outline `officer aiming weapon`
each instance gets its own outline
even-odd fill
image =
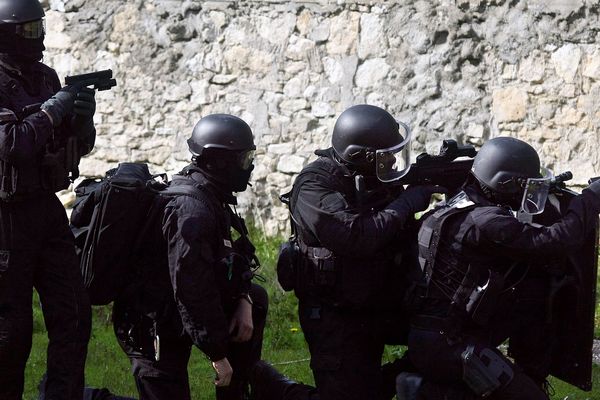
[[[113,87],[117,86],[116,79],[113,79],[113,73],[111,69],[104,70],[90,73],[70,76],[65,77],[65,84],[70,85],[82,87],[88,87],[93,86],[93,89],[100,91],[109,90]]]
[[[438,185],[453,190],[460,188],[465,181],[472,166],[474,157],[478,153],[472,145],[465,145],[459,146],[455,140],[446,138],[443,142],[438,155],[431,155],[427,153],[422,153],[417,156],[416,162],[412,164],[409,171],[398,182],[404,185]],[[465,157],[469,159],[456,160]]]

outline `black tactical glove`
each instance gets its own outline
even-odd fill
[[[597,179],[589,185],[586,189],[587,189],[593,192],[596,196],[600,197],[600,179]]]
[[[585,200],[586,197],[591,202],[587,204],[596,210],[593,211],[600,214],[600,178],[592,182],[589,186],[582,191],[582,195]]]
[[[429,206],[431,201],[431,196],[436,193],[447,193],[447,189],[440,186],[432,185],[425,186],[409,186],[400,196],[398,200],[404,203],[412,213],[415,213],[426,210]]]
[[[76,117],[79,116],[84,117],[92,119],[96,109],[95,90],[87,88],[82,88],[77,92],[73,111]]]
[[[74,103],[77,93],[77,89],[72,86],[65,86],[54,95],[40,106],[40,109],[48,115],[54,127],[61,125],[63,118],[64,118],[73,111]]]
[[[78,137],[80,146],[79,152],[83,155],[88,154],[92,149],[94,145],[96,133],[93,121],[93,117],[96,107],[95,96],[95,92],[93,89],[83,88],[76,94],[76,99],[74,103],[73,116],[71,120],[71,128],[74,134]]]

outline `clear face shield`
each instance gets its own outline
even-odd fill
[[[386,183],[396,181],[403,177],[410,170],[410,142],[412,133],[407,125],[398,121],[400,133],[404,139],[401,143],[390,148],[377,150],[376,153],[376,174],[378,179],[382,182]]]
[[[542,178],[529,178],[526,183],[520,209],[519,211],[520,219],[530,219],[535,215],[541,214],[544,210],[553,177],[553,173],[548,169],[542,167],[540,173]]]

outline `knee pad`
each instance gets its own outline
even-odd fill
[[[502,357],[491,349],[484,348],[476,352],[474,346],[469,346],[461,355],[463,367],[463,379],[472,391],[478,396],[485,397],[497,389],[510,383],[515,375],[512,366]]]

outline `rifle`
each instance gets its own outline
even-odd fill
[[[459,146],[455,140],[446,138],[443,142],[438,155],[431,155],[427,153],[422,153],[416,157],[416,162],[412,164],[408,173],[397,182],[404,185],[438,185],[453,190],[460,188],[465,181],[472,166],[474,157],[478,153],[472,145],[465,145]],[[461,157],[467,157],[470,159],[456,160]]]
[[[574,177],[571,171],[566,171],[552,178],[550,185],[550,192],[553,193],[559,192],[562,190],[566,189],[566,184],[565,182],[570,180]]]
[[[73,85],[81,87],[86,87],[93,86],[93,89],[100,91],[109,90],[113,87],[117,86],[116,79],[113,79],[113,73],[111,69],[104,70],[90,73],[70,76],[65,77],[65,85]]]

